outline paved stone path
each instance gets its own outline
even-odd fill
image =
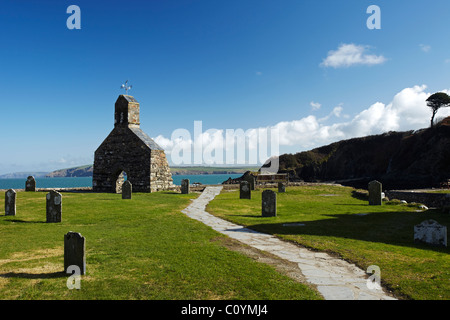
[[[354,265],[340,259],[335,258],[325,253],[314,252],[309,250],[281,240],[271,235],[262,233],[237,225],[214,216],[205,211],[206,205],[217,195],[221,192],[222,187],[206,187],[202,194],[196,199],[185,209],[181,212],[192,218],[202,222],[217,231],[241,242],[260,250],[269,252],[283,259],[296,263],[308,282],[316,286],[318,290],[326,300],[396,300],[389,296],[381,289],[368,289],[367,284],[368,276],[364,271]]]

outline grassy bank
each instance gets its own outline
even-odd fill
[[[240,253],[227,249],[223,244],[225,238],[210,228],[185,216],[180,211],[188,205],[195,194],[185,195],[168,192],[160,192],[149,194],[134,194],[132,200],[122,200],[120,194],[63,193],[63,211],[61,223],[45,223],[45,193],[39,192],[33,193],[17,192],[17,216],[4,216],[4,199],[0,199],[0,299],[203,299],[319,299],[318,295],[308,287],[276,272],[274,268],[255,261]],[[63,272],[63,236],[69,231],[79,232],[86,238],[87,262],[87,274],[82,277],[80,290],[69,290],[66,285],[68,275]]]
[[[303,187],[288,187],[286,193],[277,193],[278,217],[261,218],[261,189],[252,192],[252,200],[240,200],[238,191],[224,191],[208,205],[208,211],[217,216],[262,232],[269,233],[310,248],[331,253],[353,262],[365,270],[371,265],[380,266],[382,283],[389,288],[399,297],[409,299],[425,299],[430,300],[441,299],[450,300],[450,271],[448,267],[450,263],[450,249],[432,247],[422,244],[415,244],[413,240],[413,226],[427,219],[433,219],[450,228],[450,215],[434,210],[419,213],[417,205],[402,205],[397,202],[380,206],[369,206],[363,195],[350,188],[335,186],[307,186]],[[289,223],[301,223],[305,226],[286,227],[282,225]]]

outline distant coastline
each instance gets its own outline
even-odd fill
[[[29,176],[33,176],[36,178],[57,178],[80,177],[92,177],[93,171],[93,165],[85,165],[83,166],[56,170],[51,172],[19,172],[0,175],[0,179],[25,179]],[[172,175],[176,176],[181,175],[197,175],[232,174],[242,174],[248,171],[257,171],[259,167],[218,167],[199,166],[185,167],[175,166],[170,168]]]

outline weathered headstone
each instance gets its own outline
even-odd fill
[[[51,190],[46,196],[47,201],[46,202],[46,215],[47,221],[45,222],[61,222],[62,210],[62,195],[59,193],[53,190]]]
[[[276,216],[277,212],[277,207],[276,194],[274,191],[270,190],[264,190],[262,193],[262,216],[265,217],[272,217]]]
[[[8,216],[8,215],[15,216],[16,214],[16,191],[12,189],[10,189],[5,192],[5,215]]]
[[[85,275],[86,271],[85,241],[85,238],[79,233],[74,232],[70,231],[64,237],[64,269],[67,273],[67,268],[72,265],[79,266],[81,275]]]
[[[369,205],[382,205],[382,185],[380,182],[376,181],[372,181],[368,184],[369,198]]]
[[[286,184],[282,182],[279,182],[278,185],[278,192],[281,193],[285,193],[286,191]]]
[[[122,199],[131,199],[132,197],[132,185],[130,181],[128,180],[127,180],[123,183],[122,188]]]
[[[32,192],[36,191],[36,182],[34,177],[29,175],[26,181],[25,187],[25,191],[32,191]]]
[[[255,190],[256,178],[251,174],[248,175],[243,179],[249,183],[250,190]]]
[[[446,226],[441,225],[434,220],[429,219],[417,225],[414,226],[414,242],[420,242],[436,246],[447,246],[447,230]]]
[[[184,194],[189,194],[190,192],[190,180],[188,179],[183,179],[181,182],[181,193]]]
[[[251,190],[250,185],[248,181],[241,181],[240,184],[240,199],[251,199]]]

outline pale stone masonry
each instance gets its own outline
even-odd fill
[[[115,104],[115,127],[95,152],[93,174],[93,190],[96,192],[113,192],[120,193],[123,173],[125,172],[127,176],[127,180],[133,185],[133,192],[152,192],[174,188],[172,176],[164,150],[159,145],[140,129],[140,117],[139,119],[140,108],[139,104],[134,97],[126,95],[120,95]]]

